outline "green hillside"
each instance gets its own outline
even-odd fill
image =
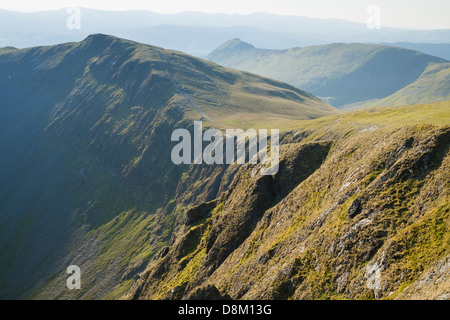
[[[82,42],[17,50],[10,48],[0,50],[0,182],[0,246],[0,298],[66,298],[71,297],[104,298],[124,289],[154,254],[169,242],[181,208],[215,197],[219,188],[213,177],[222,177],[224,169],[207,167],[191,173],[189,166],[175,166],[170,159],[172,146],[171,135],[176,128],[192,128],[193,119],[204,119],[209,126],[224,127],[231,123],[246,126],[271,124],[271,128],[283,127],[294,121],[334,114],[338,111],[309,94],[283,83],[242,72],[235,71],[184,54],[104,35],[91,35]],[[83,269],[83,292],[67,292],[65,287],[66,269],[72,263]],[[193,178],[195,186],[187,184]]]
[[[274,50],[258,49],[238,39],[234,39],[222,45],[209,55],[208,59],[222,65],[259,74],[283,81],[312,93],[333,105],[338,107],[352,103],[375,99],[381,99],[391,95],[416,81],[431,64],[447,62],[446,60],[407,49],[380,45],[358,44],[332,44],[282,50]],[[418,101],[422,102],[433,102],[431,101]]]

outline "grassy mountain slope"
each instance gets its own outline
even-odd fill
[[[0,182],[0,248],[0,298],[96,298],[115,297],[124,293],[136,273],[142,270],[152,256],[169,243],[183,207],[216,198],[226,167],[176,166],[170,161],[172,131],[182,127],[192,129],[192,119],[205,119],[208,125],[225,126],[230,123],[253,125],[250,121],[256,118],[258,124],[271,123],[283,126],[299,119],[306,119],[337,113],[335,109],[307,93],[280,82],[229,69],[183,54],[104,35],[99,34],[88,37],[82,42],[17,50],[9,47],[0,50]],[[83,273],[83,291],[69,292],[66,287],[66,268],[72,264],[80,266]]]
[[[313,93],[335,106],[341,106],[361,101],[384,98],[407,86],[417,80],[431,63],[444,63],[446,60],[407,49],[379,45],[357,44],[337,44],[314,46],[302,48],[294,48],[286,50],[274,50],[258,49],[238,39],[234,39],[224,44],[211,53],[207,59],[229,67],[249,71],[283,81]]]
[[[450,166],[450,101],[434,104],[365,110],[303,122],[291,131],[285,132],[282,138],[280,172],[271,177],[250,174],[255,167],[248,165],[240,168],[229,188],[214,200],[194,207],[197,219],[184,223],[172,245],[163,249],[148,265],[146,271],[140,274],[125,298],[132,299],[392,299],[445,299],[448,295],[450,244],[449,170]]]

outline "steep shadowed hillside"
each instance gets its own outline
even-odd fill
[[[448,62],[443,59],[412,50],[388,46],[364,44],[332,44],[282,50],[276,50],[258,49],[247,43],[234,39],[224,44],[208,55],[208,59],[225,66],[256,73],[286,82],[292,85],[308,91],[337,107],[358,102],[375,99],[381,99],[391,95],[416,81],[431,64]],[[420,100],[415,103],[435,102],[434,101]],[[446,96],[450,89],[446,88]]]
[[[175,166],[170,159],[172,146],[171,135],[175,128],[192,128],[192,120],[202,119],[210,126],[224,127],[235,123],[241,126],[261,126],[269,123],[278,128],[297,120],[335,114],[336,110],[309,94],[283,83],[242,72],[234,71],[184,54],[104,35],[91,35],[82,42],[24,49],[4,48],[0,50],[0,182],[0,298],[7,298],[106,298],[123,294],[135,274],[143,268],[151,257],[169,242],[183,208],[216,197],[225,167]],[[72,264],[80,266],[83,273],[83,290],[70,293],[66,287],[66,268]]]

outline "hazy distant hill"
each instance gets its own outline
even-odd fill
[[[431,63],[445,63],[446,60],[411,50],[396,47],[365,44],[335,44],[278,50],[258,49],[253,46],[238,39],[235,39],[227,42],[208,55],[208,59],[225,66],[248,71],[283,81],[304,89],[320,97],[335,106],[340,106],[366,100],[385,98],[416,81]]]
[[[280,173],[270,178],[249,174],[259,166],[241,167],[234,176],[233,183],[213,201],[206,202],[186,211],[186,215],[195,213],[197,219],[185,222],[171,245],[165,248],[147,265],[125,297],[132,299],[178,299],[295,300],[440,299],[448,299],[450,279],[450,197],[448,182],[450,178],[450,101],[425,105],[375,108],[302,122],[282,137]]]
[[[147,11],[105,11],[81,8],[81,30],[68,30],[66,24],[69,15],[65,9],[61,10],[30,13],[22,13],[0,10],[0,46],[28,47],[40,45],[48,45],[71,41],[80,41],[90,34],[101,32],[116,35],[129,39],[201,56],[205,56],[219,45],[232,38],[239,38],[261,48],[282,49],[299,46],[306,46],[339,42],[353,42],[372,43],[389,42],[450,43],[450,30],[434,30],[428,31],[385,28],[378,30],[369,30],[365,24],[356,23],[334,19],[322,19],[294,16],[284,16],[262,13],[243,15],[209,14],[194,12],[185,12],[174,14],[159,14]]]
[[[422,43],[402,42],[397,43],[383,43],[387,45],[395,46],[405,48],[418,51],[435,56],[448,60],[450,60],[450,43]]]
[[[382,99],[359,103],[345,106],[346,110],[356,109],[377,106],[396,106],[408,104],[415,104],[445,101],[450,100],[450,63],[431,64],[421,75],[418,79],[404,88],[387,97]]]

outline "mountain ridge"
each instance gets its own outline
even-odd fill
[[[275,121],[280,125],[321,115],[334,114],[336,110],[307,93],[280,82],[229,69],[180,53],[101,34],[88,36],[84,41],[24,49],[0,51],[0,92],[2,96],[0,124],[0,176],[3,182],[0,188],[0,243],[3,249],[0,253],[0,297],[5,298],[35,298],[58,299],[82,297],[104,298],[128,287],[133,277],[160,248],[169,243],[181,211],[186,207],[215,196],[220,187],[212,177],[223,177],[225,168],[176,166],[171,162],[171,133],[178,128],[192,129],[194,120],[205,120],[203,112],[216,121],[204,121],[210,126],[226,126],[258,117],[259,126],[272,121],[273,114],[279,115]],[[65,269],[74,263],[83,269],[83,292],[67,292]],[[183,175],[195,180],[196,185],[186,185]]]
[[[240,168],[229,188],[216,199],[195,208],[200,213],[197,220],[182,227],[173,242],[150,261],[145,271],[139,274],[131,289],[123,298],[130,299],[256,300],[353,299],[448,299],[448,289],[444,286],[450,281],[449,248],[449,214],[448,177],[450,133],[447,121],[449,114],[449,101],[427,105],[375,108],[309,121],[281,138],[280,172],[271,179],[248,174],[255,168],[250,166]]]

